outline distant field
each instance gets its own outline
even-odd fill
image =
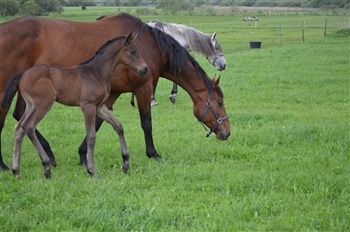
[[[39,125],[40,130],[50,142],[58,163],[51,180],[45,180],[38,155],[29,140],[25,139],[22,150],[21,179],[16,181],[10,172],[0,172],[0,222],[2,231],[238,231],[246,230],[255,231],[349,231],[350,177],[349,151],[350,87],[350,55],[349,36],[337,34],[340,30],[350,28],[349,17],[308,12],[271,14],[260,10],[258,23],[243,21],[244,12],[237,15],[211,16],[181,14],[177,15],[138,15],[146,22],[155,19],[186,24],[207,33],[216,31],[227,61],[227,69],[221,72],[216,71],[202,56],[194,55],[209,75],[221,74],[221,84],[225,97],[225,106],[230,119],[232,132],[228,141],[218,141],[213,136],[205,139],[205,132],[192,113],[192,103],[190,97],[181,88],[175,106],[168,99],[172,84],[161,77],[156,96],[159,104],[152,108],[154,142],[164,161],[157,162],[146,157],[143,135],[137,110],[129,105],[130,94],[123,94],[115,104],[113,113],[123,122],[125,134],[131,155],[131,167],[127,175],[122,173],[119,142],[112,128],[106,123],[97,134],[95,163],[101,177],[97,179],[90,178],[83,167],[78,166],[77,150],[85,133],[83,118],[80,108],[69,108],[56,104],[48,115]],[[114,14],[125,11],[136,14],[136,8],[121,8],[89,7],[86,12],[78,8],[67,8],[63,14],[51,17],[82,21],[92,21],[102,14]],[[3,132],[2,149],[5,162],[10,165],[13,146],[13,129],[15,122],[9,113]],[[262,49],[249,49],[249,41],[262,41]],[[302,41],[301,22],[304,22],[305,43]],[[327,18],[327,33],[324,37],[324,25]]]

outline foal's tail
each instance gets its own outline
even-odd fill
[[[22,72],[15,75],[8,81],[6,86],[4,92],[2,100],[1,105],[4,110],[8,110],[10,107],[13,99],[15,95],[18,90],[18,86],[23,74],[23,72]]]

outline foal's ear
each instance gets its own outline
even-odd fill
[[[216,32],[214,32],[211,37],[211,40],[214,40],[216,36]]]
[[[138,31],[136,32],[131,32],[127,37],[125,43],[126,46],[130,44],[138,35]]]

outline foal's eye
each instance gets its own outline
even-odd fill
[[[132,49],[131,51],[130,49],[130,53],[133,55],[137,54],[136,53],[136,50]]]

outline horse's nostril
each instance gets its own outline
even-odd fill
[[[147,73],[148,70],[147,67],[145,67],[139,71],[139,73],[142,77],[143,76]]]

